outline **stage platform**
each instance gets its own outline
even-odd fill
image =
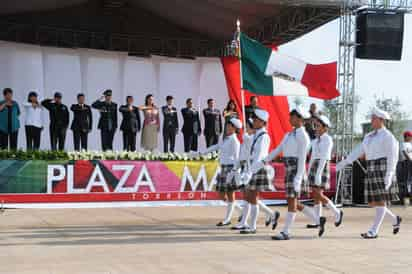
[[[365,231],[372,220],[374,211],[368,208],[345,208],[345,218],[342,227],[335,228],[329,211],[324,210],[328,217],[327,231],[321,240],[316,237],[317,230],[305,230],[306,219],[299,214],[293,233],[296,239],[284,242],[271,241],[269,237],[275,233],[263,226],[263,217],[259,220],[258,235],[243,236],[228,229],[218,229],[214,225],[224,213],[223,207],[168,207],[162,208],[73,209],[28,209],[6,210],[0,217],[0,273],[40,274],[73,274],[168,273],[317,273],[411,273],[412,235],[412,208],[394,207],[394,211],[405,219],[399,235],[393,237],[390,221],[385,219],[379,240],[362,240],[358,234]],[[284,219],[285,207],[280,207],[282,215],[280,221],[282,226]]]

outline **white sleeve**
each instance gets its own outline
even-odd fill
[[[221,148],[221,144],[215,144],[217,145],[213,145],[202,151],[201,154],[207,154],[212,152],[217,151]]]
[[[278,156],[283,150],[285,141],[286,141],[288,134],[283,138],[283,139],[281,143],[273,150],[269,153],[269,155],[263,160],[266,162],[270,162]]]
[[[301,181],[303,177],[303,175],[305,171],[305,167],[307,152],[308,152],[309,140],[307,136],[303,134],[296,139],[298,139],[298,163],[297,172],[294,179],[296,181]]]
[[[399,144],[397,140],[395,139],[393,135],[389,135],[389,136],[385,138],[385,149],[387,160],[387,167],[386,176],[391,176],[395,174],[398,159],[399,155]]]
[[[326,165],[327,161],[326,159],[320,159],[319,161],[318,168],[316,172],[315,183],[319,185],[320,185],[321,182],[320,183],[319,179],[321,180],[321,178],[322,172]]]
[[[362,144],[358,145],[347,157],[344,161],[345,161],[346,164],[350,164],[357,160],[358,159],[365,153],[365,148],[364,150],[365,144],[363,140]]]

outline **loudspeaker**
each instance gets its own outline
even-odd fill
[[[357,14],[356,21],[356,25],[357,29],[356,34],[356,57],[363,59],[392,60],[401,60],[403,40],[404,22],[404,13],[397,11],[392,12],[375,10],[363,10]]]

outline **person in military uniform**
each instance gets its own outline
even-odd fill
[[[66,105],[62,104],[62,95],[59,91],[54,94],[54,99],[46,99],[41,102],[41,105],[49,111],[50,126],[49,129],[51,145],[52,150],[58,150],[62,151],[64,150],[66,134],[69,123],[69,111]]]
[[[181,109],[181,111],[184,121],[183,125],[182,130],[184,137],[184,148],[185,152],[196,151],[198,150],[198,137],[201,133],[201,128],[199,116],[199,112],[193,107],[193,102],[191,98],[186,99],[186,108]]]
[[[254,115],[255,109],[259,109],[258,102],[258,97],[254,96],[251,96],[250,99],[250,104],[245,106],[245,112],[246,120],[251,119],[255,116]]]
[[[220,136],[223,130],[222,127],[222,120],[221,115],[219,110],[215,108],[215,101],[212,99],[208,99],[207,104],[208,104],[208,108],[204,109],[203,112],[204,117],[205,121],[204,130],[204,134],[206,142],[206,146],[209,147],[218,143],[219,136]]]
[[[73,135],[74,147],[76,151],[79,151],[80,149],[87,150],[88,146],[88,135],[92,129],[92,114],[91,107],[85,104],[85,96],[82,92],[77,95],[77,104],[72,104],[70,108],[74,115],[73,122],[72,120],[71,130],[73,131]]]
[[[137,132],[141,130],[141,124],[139,110],[137,106],[133,106],[134,100],[132,96],[126,96],[126,105],[122,105],[119,109],[123,116],[122,122],[121,123],[120,130],[123,131],[123,149],[126,151],[136,151],[136,136]]]
[[[169,152],[169,146],[171,152],[174,152],[175,148],[175,141],[178,130],[178,123],[177,110],[173,105],[174,98],[170,95],[166,97],[167,105],[166,105],[162,107],[163,118],[163,135],[164,153]]]
[[[109,150],[113,150],[113,141],[115,132],[117,128],[117,104],[112,101],[112,90],[106,90],[101,98],[92,104],[92,108],[99,110],[100,114],[100,118],[99,120],[98,127],[101,131],[101,138],[102,148],[104,151]]]

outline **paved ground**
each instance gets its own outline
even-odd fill
[[[214,225],[223,214],[223,208],[214,208],[194,207],[188,208],[171,207],[167,208],[144,208],[45,210],[33,209],[9,210],[0,216],[0,273],[12,273],[27,274],[38,273],[45,274],[84,273],[88,274],[101,273],[109,274],[122,273],[328,273],[412,273],[412,208],[394,207],[394,211],[404,217],[404,223],[398,236],[391,235],[391,223],[386,218],[379,240],[361,240],[358,233],[365,231],[372,219],[373,210],[365,208],[345,208],[345,219],[342,227],[336,229],[330,220],[327,233],[323,239],[317,239],[315,230],[307,230],[303,228],[306,221],[303,216],[298,216],[294,231],[295,238],[291,241],[277,242],[269,240],[272,232],[262,226],[263,218],[257,236],[243,236],[227,229],[217,229]],[[280,208],[283,216],[286,208]]]

